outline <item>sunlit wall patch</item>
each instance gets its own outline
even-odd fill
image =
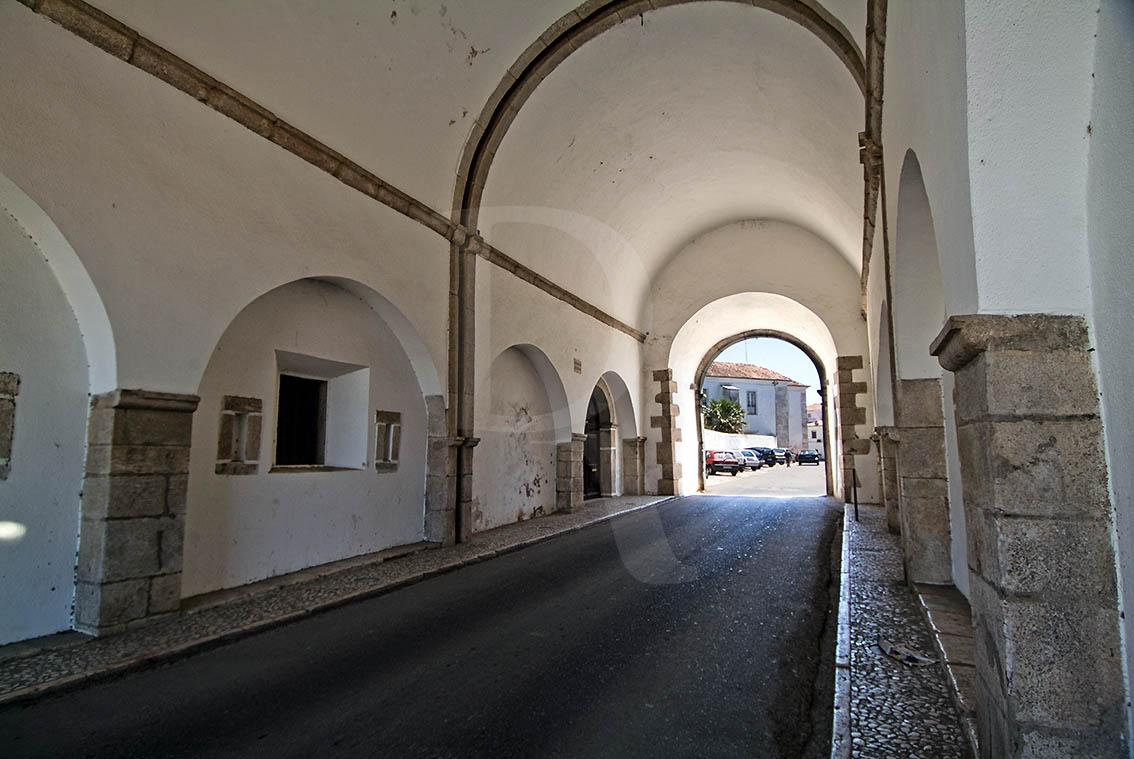
[[[16,542],[23,538],[27,531],[27,526],[19,522],[7,521],[0,521],[0,542]]]

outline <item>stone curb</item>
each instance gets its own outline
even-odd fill
[[[849,565],[850,551],[848,522],[853,518],[850,506],[844,503],[844,523],[842,533],[842,543],[840,577],[840,592],[835,664],[834,705],[832,719],[831,759],[848,759],[851,750],[850,707],[851,674],[850,663],[850,584]]]
[[[157,663],[168,663],[261,632],[352,603],[379,596],[458,569],[526,548],[553,538],[568,534],[632,513],[655,507],[672,500],[678,496],[660,496],[657,500],[598,517],[589,521],[566,527],[504,546],[486,550],[466,558],[441,564],[429,570],[343,595],[304,609],[261,620],[213,635],[200,638],[159,650],[144,653],[89,671],[67,675],[45,682],[0,694],[0,708],[32,701],[47,695],[73,690],[82,686],[105,680],[110,680]]]

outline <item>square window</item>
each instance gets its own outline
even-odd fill
[[[276,437],[276,465],[290,466],[299,465],[316,466],[323,465],[324,457],[327,390],[327,381],[285,374],[279,376],[279,394]]]
[[[377,411],[375,418],[375,466],[378,471],[396,471],[398,462],[401,431],[401,412]]]

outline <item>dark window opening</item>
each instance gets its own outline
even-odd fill
[[[324,441],[327,381],[280,374],[276,440],[276,465],[322,465],[324,461]]]
[[[747,393],[747,415],[758,415],[757,398],[757,392],[750,389]]]

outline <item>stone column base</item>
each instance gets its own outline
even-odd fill
[[[941,382],[939,378],[898,379],[896,398],[896,423],[894,430],[901,440],[897,461],[902,543],[907,579],[912,582],[947,584],[952,582],[951,535]]]
[[[193,413],[200,401],[197,396],[134,390],[120,390],[92,397],[88,434],[87,466],[81,503],[80,543],[76,574],[75,629],[97,635],[119,632],[128,626],[178,609],[180,604],[184,529]]]
[[[659,391],[655,396],[655,402],[659,404],[661,414],[651,417],[651,427],[659,429],[661,434],[661,441],[656,444],[656,457],[661,470],[661,476],[658,481],[657,493],[661,495],[676,495],[681,473],[680,464],[676,461],[675,443],[681,440],[681,431],[677,426],[676,419],[680,410],[674,402],[674,397],[677,391],[677,384],[672,378],[672,369],[654,370],[652,377],[659,385]]]
[[[572,434],[572,441],[557,444],[556,510],[571,513],[582,506],[584,493],[583,476],[583,467],[584,445],[587,438],[586,434]]]
[[[968,528],[971,596],[978,680],[978,730],[982,757],[1125,757],[1125,695],[1117,603],[1116,561],[1098,395],[1085,322],[1079,317],[1044,315],[973,315],[951,317],[931,348],[945,369],[955,372],[955,407]]]
[[[643,495],[645,491],[645,436],[623,439],[622,455],[623,467],[622,474],[623,482],[622,486],[624,495]]]
[[[895,427],[878,427],[880,478],[883,505],[885,509],[888,530],[893,534],[900,534],[900,496],[898,463],[900,436]]]

